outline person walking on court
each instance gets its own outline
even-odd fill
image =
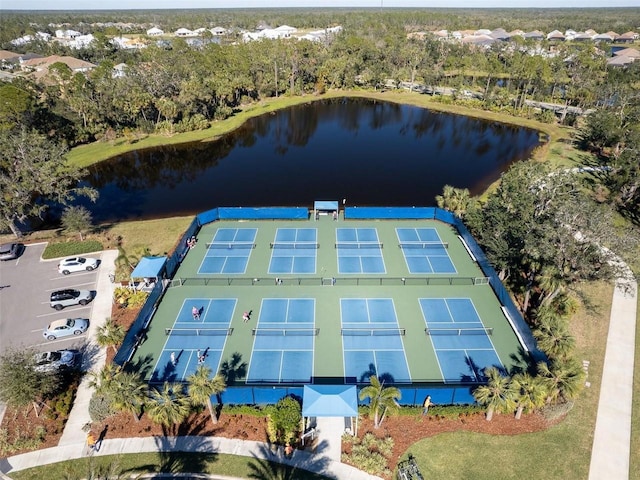
[[[195,306],[193,306],[192,309],[192,315],[194,320],[199,320],[200,318],[200,309],[199,309]]]
[[[249,320],[250,319],[249,312],[245,311],[242,317],[244,322],[247,323]]]
[[[175,366],[177,363],[175,352],[171,352],[170,356],[170,360],[173,366]]]
[[[423,415],[427,415],[428,413],[429,408],[432,404],[430,395],[427,395],[427,396],[424,401],[423,406]]]

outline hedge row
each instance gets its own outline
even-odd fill
[[[48,244],[43,253],[42,258],[45,259],[49,259],[79,255],[87,253],[103,251],[103,247],[102,243],[96,240],[86,240],[84,241],[70,241],[58,243],[52,243]]]

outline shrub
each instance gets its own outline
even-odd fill
[[[259,417],[263,417],[267,414],[263,408],[251,405],[224,405],[222,408],[222,413],[232,415],[247,415]]]
[[[268,434],[271,442],[282,444],[293,443],[300,432],[302,416],[300,403],[291,397],[285,397],[278,401],[278,402],[268,416]]]
[[[92,422],[101,422],[108,418],[116,413],[112,406],[110,401],[105,395],[95,394],[91,397],[88,408],[90,417]]]
[[[559,419],[565,416],[573,408],[574,402],[564,402],[566,403],[561,403],[546,405],[540,409],[541,415],[548,421],[554,421]]]
[[[0,457],[7,456],[22,450],[37,450],[43,442],[46,431],[43,432],[43,427],[37,428],[34,436],[30,435],[29,432],[22,432],[21,430],[17,430],[10,436],[7,429],[0,429]]]
[[[115,303],[123,307],[132,308],[136,308],[141,307],[145,303],[148,296],[148,292],[140,291],[136,290],[125,287],[117,287],[114,291],[114,299]]]
[[[71,241],[49,244],[45,249],[42,256],[43,259],[50,259],[78,255],[87,253],[96,252],[103,250],[103,246],[98,240],[89,240],[81,241],[71,240]]]
[[[368,431],[361,440],[356,437],[349,441],[353,444],[351,453],[342,455],[342,461],[354,465],[370,474],[389,477],[391,474],[387,466],[389,457],[391,456],[393,450],[394,442],[391,437],[380,439]]]

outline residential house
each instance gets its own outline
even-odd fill
[[[160,36],[164,35],[164,31],[159,28],[155,27],[152,27],[146,31],[146,34],[149,36]]]
[[[37,80],[40,80],[47,76],[50,67],[56,63],[64,63],[75,73],[79,72],[82,73],[89,71],[97,67],[96,65],[73,57],[67,56],[52,55],[47,57],[35,58],[22,62],[21,68],[25,71],[30,72],[33,77]]]
[[[566,37],[561,32],[557,30],[553,30],[552,32],[548,33],[546,37],[548,41],[553,42],[560,42],[565,41]]]
[[[197,35],[192,31],[186,28],[180,28],[174,32],[174,35],[178,37],[192,37]]]

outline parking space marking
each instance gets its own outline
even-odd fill
[[[63,275],[52,278],[50,278],[51,281],[56,280],[62,280],[67,279],[74,278],[86,275],[93,275],[97,274],[97,271],[93,270],[95,271],[90,271],[80,272],[68,275]]]
[[[84,335],[79,335],[67,338],[63,338],[55,340],[43,342],[43,343],[36,344],[35,346],[45,346],[63,342],[75,339],[81,339],[86,337],[86,334],[82,334]]]
[[[47,292],[55,291],[63,289],[72,289],[87,285],[94,285],[96,284],[95,280],[94,282],[87,282],[70,285],[62,287],[58,287],[44,290]]]
[[[55,310],[51,313],[44,314],[38,315],[35,317],[38,318],[53,315],[57,315],[61,316],[67,313],[68,312],[74,312],[85,309],[90,308],[91,308],[91,305],[86,305],[86,306],[78,308],[72,309],[64,309],[59,311]],[[69,314],[67,317],[70,318]]]

